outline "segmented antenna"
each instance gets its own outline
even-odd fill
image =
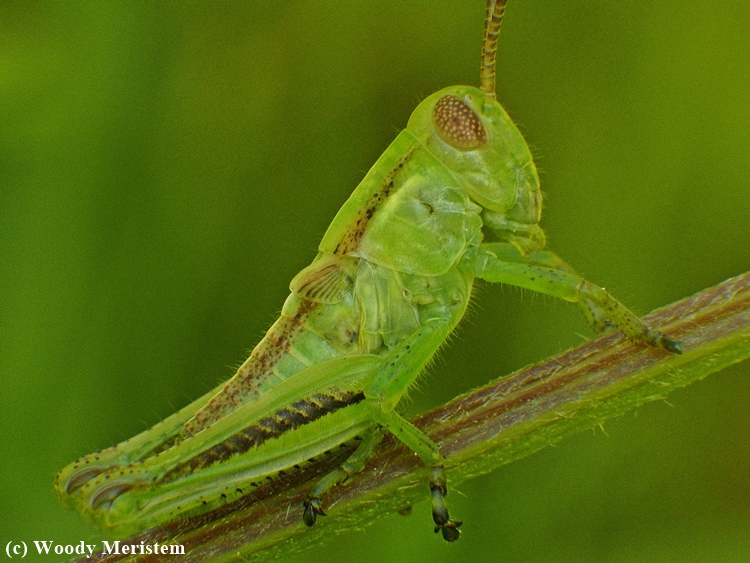
[[[480,81],[480,87],[488,98],[495,99],[496,63],[496,56],[498,37],[507,0],[488,0],[486,14],[481,62]]]

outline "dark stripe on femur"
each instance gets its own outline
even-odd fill
[[[200,469],[228,460],[232,455],[244,453],[254,447],[258,447],[268,440],[279,437],[287,432],[298,428],[344,407],[358,403],[365,399],[362,392],[349,392],[343,393],[335,390],[329,393],[317,393],[305,399],[298,401],[253,425],[246,428],[222,442],[215,445],[168,471],[159,481],[163,483],[169,482]]]

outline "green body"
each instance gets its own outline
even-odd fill
[[[396,413],[397,403],[464,315],[475,278],[506,283],[577,302],[595,329],[616,325],[633,339],[679,352],[677,344],[648,327],[606,292],[577,276],[563,261],[544,248],[544,235],[538,225],[542,208],[538,177],[526,143],[494,96],[474,87],[454,86],[433,94],[416,108],[408,124],[379,159],[335,217],[320,245],[317,259],[293,279],[281,316],[231,380],[151,429],[119,445],[76,461],[58,474],[56,485],[62,501],[118,536],[215,508],[242,496],[267,477],[302,463],[358,436],[363,439],[349,461],[314,487],[303,513],[308,526],[323,512],[321,496],[332,486],[362,468],[386,430],[416,452],[433,470],[430,486],[436,526],[447,540],[457,539],[459,522],[450,519],[443,499],[446,489],[441,455],[435,443]]]

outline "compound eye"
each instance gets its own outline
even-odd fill
[[[464,101],[453,95],[445,95],[435,105],[433,111],[433,120],[439,134],[442,139],[456,148],[464,150],[474,150],[487,143],[487,133],[481,121],[477,115]]]

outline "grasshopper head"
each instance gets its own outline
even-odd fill
[[[482,90],[468,86],[454,86],[442,90],[428,97],[413,112],[407,127],[460,181],[471,198],[485,209],[482,214],[484,223],[502,239],[513,243],[525,254],[544,246],[544,235],[538,224],[541,213],[541,196],[537,172],[527,145],[517,128],[500,104]]]
[[[538,225],[541,215],[542,201],[537,172],[527,145],[517,128],[495,97],[496,53],[499,33],[507,0],[487,0],[484,36],[482,47],[480,79],[481,88],[466,86],[449,87],[428,97],[413,112],[407,127],[457,178],[472,199],[483,207],[482,217],[484,224],[497,234],[500,239],[513,243],[524,256],[545,246],[544,233]]]

